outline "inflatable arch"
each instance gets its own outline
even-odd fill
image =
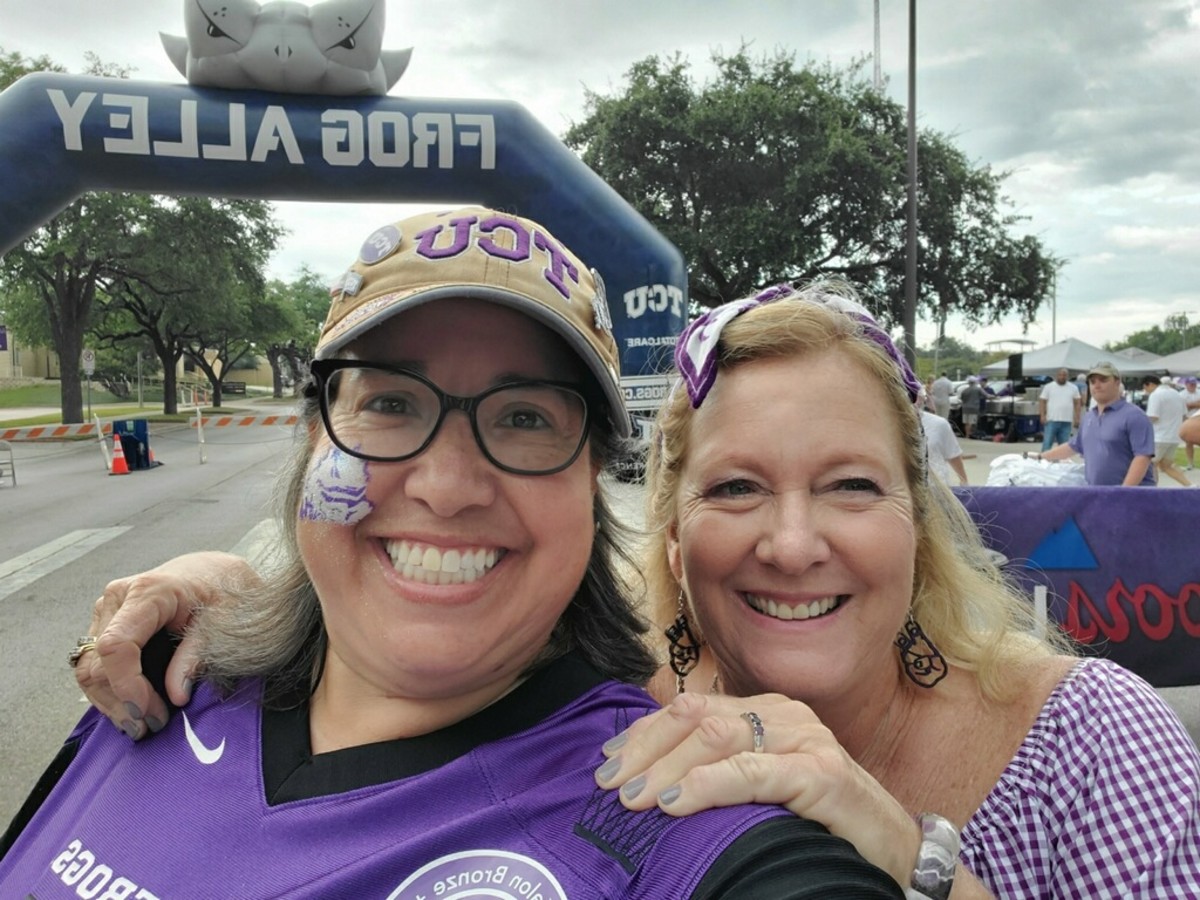
[[[670,359],[669,348],[687,320],[686,266],[679,251],[522,107],[508,101],[311,95],[216,89],[98,77],[37,73],[18,80],[0,95],[0,256],[86,191],[109,190],[286,200],[428,203],[432,206],[476,202],[542,221],[604,277],[632,407],[645,409],[657,407],[664,379],[651,377]]]

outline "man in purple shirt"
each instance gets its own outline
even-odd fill
[[[1150,464],[1155,454],[1153,426],[1145,412],[1121,398],[1120,372],[1110,362],[1096,363],[1088,373],[1087,384],[1097,404],[1084,415],[1079,431],[1067,444],[1061,444],[1043,453],[1033,454],[1034,458],[1056,461],[1068,459],[1078,454],[1084,457],[1086,482],[1091,485],[1155,486]]]

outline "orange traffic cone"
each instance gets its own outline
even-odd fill
[[[129,469],[123,451],[121,436],[114,431],[113,438],[114,443],[112,465],[109,475],[120,475],[129,474]]]

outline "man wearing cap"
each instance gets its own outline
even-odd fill
[[[1083,416],[1079,430],[1069,442],[1042,453],[1032,454],[1034,458],[1056,461],[1066,460],[1077,454],[1084,456],[1085,478],[1089,485],[1155,486],[1151,465],[1155,452],[1154,428],[1145,412],[1121,397],[1120,373],[1111,362],[1099,362],[1087,373],[1087,383],[1096,405]]]
[[[1197,389],[1198,379],[1192,375],[1184,379],[1184,390],[1182,395],[1187,409],[1186,418],[1192,418],[1200,414],[1200,390]],[[1195,444],[1189,441],[1185,441],[1186,469],[1190,471],[1195,467],[1194,456]]]
[[[1180,443],[1179,430],[1186,416],[1187,408],[1182,394],[1169,385],[1163,388],[1160,377],[1148,374],[1143,380],[1143,390],[1148,396],[1146,412],[1154,426],[1155,440],[1155,464],[1158,471],[1164,473],[1177,482],[1188,487],[1192,486],[1186,475],[1174,465],[1175,453]]]
[[[1078,428],[1082,403],[1079,391],[1068,381],[1069,373],[1066,368],[1060,368],[1052,381],[1042,387],[1039,397],[1039,412],[1043,433],[1042,451],[1046,451],[1057,445],[1067,443],[1070,438],[1073,428]]]

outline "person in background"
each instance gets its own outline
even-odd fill
[[[927,457],[930,471],[946,485],[951,485],[953,476],[957,478],[958,485],[965,486],[969,483],[967,474],[963,461],[963,452],[949,422],[925,409],[926,394],[923,388],[917,404],[922,428],[927,446]]]
[[[1189,419],[1200,415],[1200,392],[1197,388],[1198,380],[1193,376],[1189,376],[1184,379],[1184,390],[1182,395],[1188,410],[1187,415]],[[1195,467],[1194,454],[1196,444],[1190,441],[1184,441],[1186,464],[1186,468],[1189,472]]]
[[[1186,401],[1182,394],[1169,385],[1164,387],[1159,376],[1149,375],[1143,379],[1143,390],[1148,396],[1146,413],[1153,426],[1155,442],[1155,469],[1187,487],[1193,487],[1186,475],[1176,467],[1174,457],[1180,443],[1179,432],[1187,413]]]
[[[977,429],[980,413],[986,400],[986,395],[979,385],[978,380],[975,376],[969,376],[967,386],[961,391],[961,409],[964,437],[969,438],[974,438],[978,437]]]
[[[1087,484],[1093,485],[1155,486],[1151,465],[1155,452],[1154,428],[1145,412],[1122,397],[1120,373],[1111,362],[1099,362],[1087,374],[1087,385],[1094,404],[1082,417],[1079,430],[1069,442],[1040,453],[1028,454],[1035,458],[1055,462],[1069,459],[1076,455],[1083,455]]]
[[[979,379],[979,385],[982,395],[979,405],[979,422],[984,422],[986,418],[988,400],[996,396],[996,392],[990,384],[987,376],[981,375]],[[985,433],[980,435],[977,430],[977,437],[986,440],[989,436]]]
[[[161,588],[163,623],[187,617],[196,592],[226,595],[197,616],[193,631],[201,663],[192,703],[177,717],[145,693],[105,705],[122,730],[110,727],[98,709],[87,713],[0,845],[0,897],[357,897],[686,898],[902,897],[898,885],[827,830],[777,807],[744,805],[684,819],[625,809],[593,781],[604,743],[657,706],[638,686],[655,664],[640,637],[644,628],[619,580],[616,525],[599,488],[600,473],[630,429],[602,280],[542,226],[511,213],[472,208],[414,216],[371,233],[339,284],[318,344],[279,498],[280,565],[265,576],[200,560],[158,570],[132,590]],[[104,657],[125,656],[115,636],[93,633],[70,654],[82,685]],[[158,731],[145,746],[129,741]]]
[[[926,410],[936,415],[936,409],[932,395],[932,386],[935,378],[931,375],[926,377],[924,384],[923,404],[921,408]]]
[[[934,412],[942,418],[949,419],[950,403],[953,385],[944,370],[930,387],[930,393],[934,406]]]
[[[1056,373],[1054,379],[1043,386],[1039,395],[1039,417],[1043,432],[1042,451],[1046,451],[1057,445],[1067,443],[1071,436],[1073,428],[1078,428],[1082,405],[1081,395],[1074,385],[1069,382],[1069,371],[1065,368],[1060,368]]]

